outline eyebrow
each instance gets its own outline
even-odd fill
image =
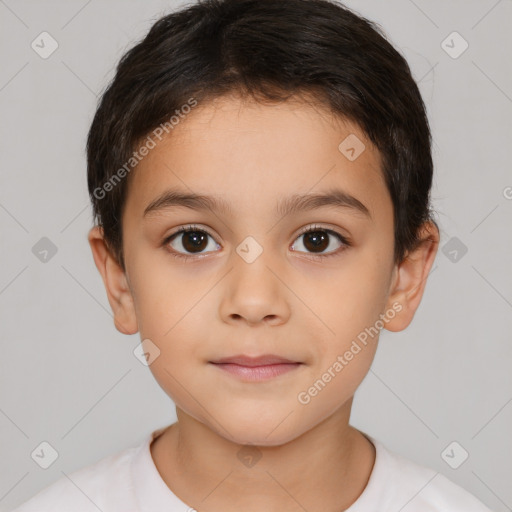
[[[276,205],[275,214],[282,217],[303,211],[307,211],[329,206],[348,210],[372,219],[369,209],[355,197],[340,189],[332,189],[323,193],[302,195],[296,194],[280,200]],[[234,215],[229,203],[219,196],[210,196],[191,193],[185,193],[178,190],[167,190],[148,205],[145,209],[143,215],[144,217],[150,213],[173,207],[184,207],[196,210],[210,210],[229,215]]]

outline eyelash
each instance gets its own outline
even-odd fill
[[[341,252],[352,245],[351,241],[348,238],[333,230],[316,225],[313,225],[304,229],[298,234],[296,238],[308,233],[320,231],[331,234],[337,237],[344,247],[338,249],[323,255],[308,253],[310,258],[316,260],[320,260],[332,256],[337,256]],[[172,239],[183,233],[196,232],[204,233],[213,238],[215,238],[208,231],[195,225],[187,225],[181,227],[175,232],[164,239],[161,244],[167,248]],[[187,255],[168,249],[169,254],[173,257],[188,260],[200,258],[205,256],[205,254]]]

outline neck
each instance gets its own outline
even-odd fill
[[[375,459],[375,450],[373,444],[357,430],[349,425],[351,401],[332,415],[297,438],[278,446],[245,446],[229,441],[177,407],[178,422],[167,428],[165,432],[151,444],[151,453],[156,466],[165,483],[182,501],[199,510],[209,512],[238,510],[253,511],[312,510],[337,511],[346,509],[357,500],[367,484]]]

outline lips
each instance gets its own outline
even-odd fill
[[[231,357],[223,358],[209,362],[224,374],[229,375],[243,382],[263,382],[291,372],[302,366],[302,363],[278,356],[274,355],[264,355],[256,357],[252,357],[244,355],[239,355]]]
[[[235,364],[240,366],[251,367],[285,364],[300,364],[300,362],[269,354],[270,355],[265,355],[254,357],[243,355],[239,355],[231,357],[223,358],[210,362],[216,364]]]

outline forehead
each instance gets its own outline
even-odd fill
[[[367,206],[373,218],[379,210],[390,207],[390,198],[382,175],[380,154],[357,124],[328,113],[321,107],[295,99],[280,103],[266,104],[231,96],[225,96],[194,108],[186,115],[182,115],[172,130],[141,160],[130,178],[128,201],[130,210],[136,210],[142,215],[147,206],[166,189],[180,190],[185,193],[223,197],[237,213],[250,213],[253,203],[266,204],[294,194],[316,193],[330,189],[338,188],[357,198]]]

